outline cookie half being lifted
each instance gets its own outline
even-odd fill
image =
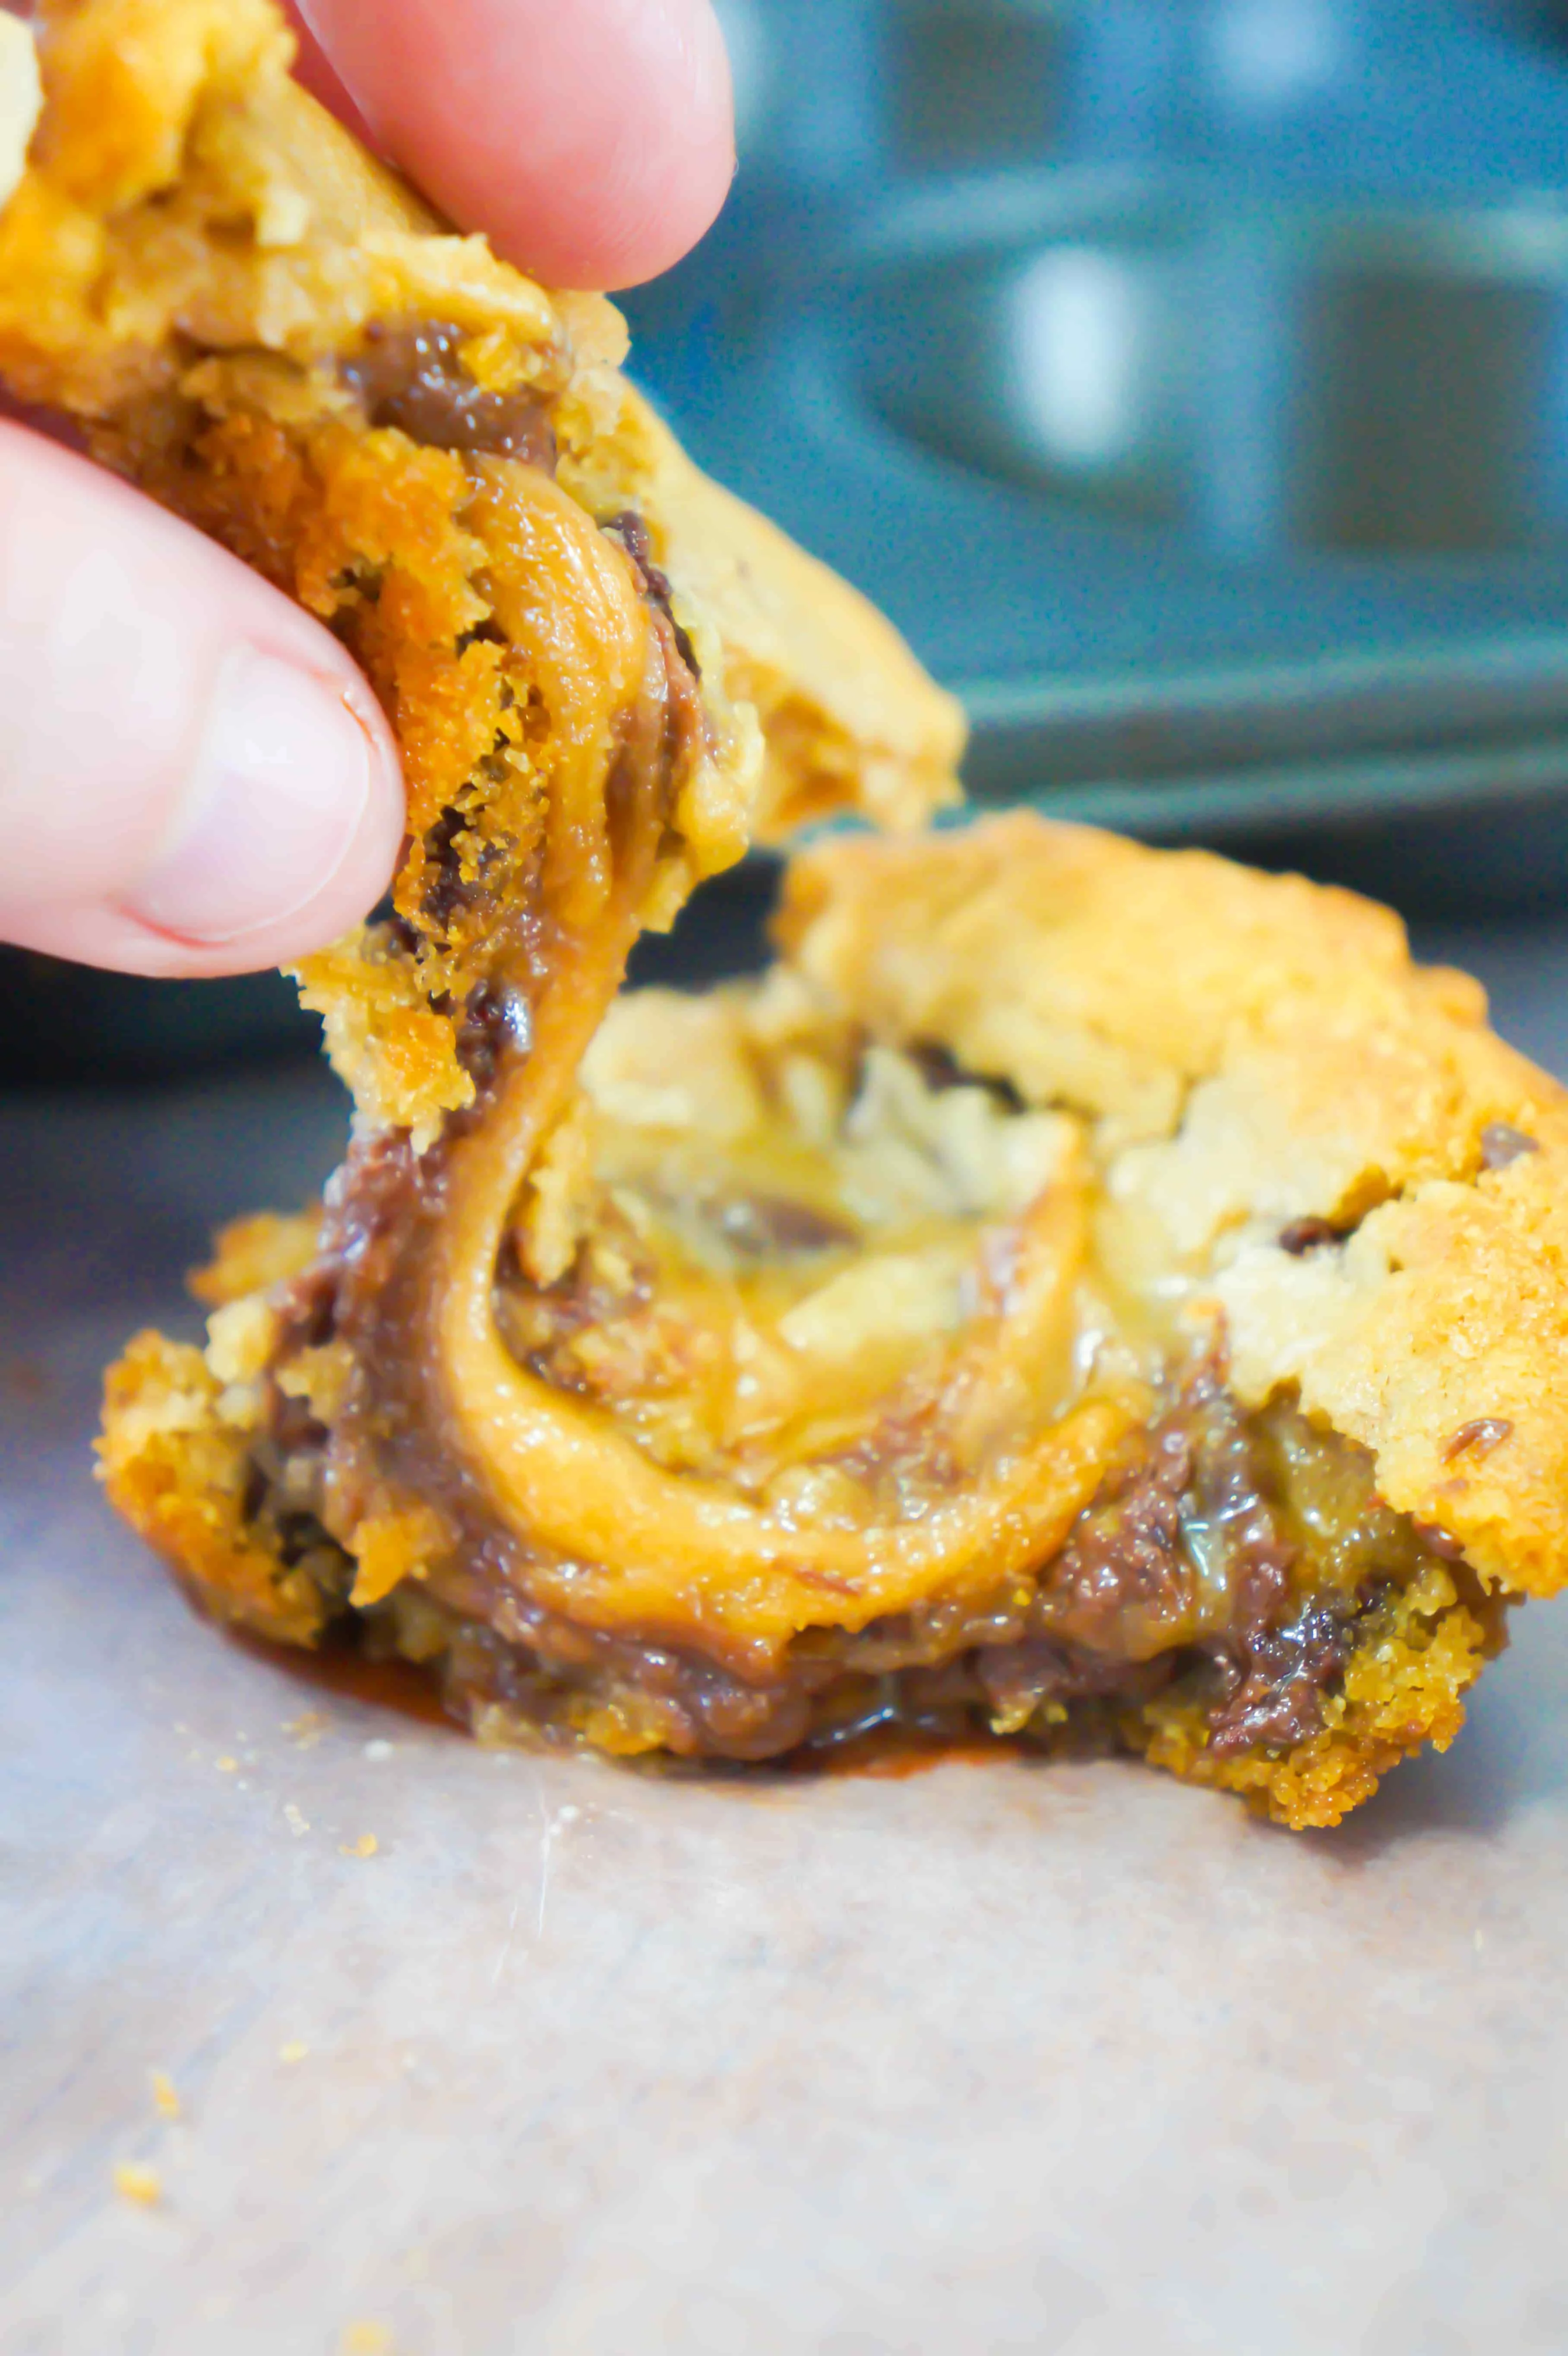
[[[319,1211],[233,1226],[197,1287],[213,1310],[205,1352],[143,1334],[110,1375],[102,1458],[112,1496],[215,1614],[290,1643],[348,1643],[421,1663],[481,1734],[755,1761],[882,1728],[1059,1744],[1107,1737],[1303,1826],[1335,1822],[1406,1751],[1451,1738],[1512,1598],[1563,1580],[1564,1097],[1488,1033],[1474,984],[1412,968],[1397,919],[1346,895],[1017,818],[944,835],[819,843],[789,873],[774,972],[700,998],[615,993],[630,943],[748,840],[836,808],[916,823],[952,791],[957,717],[864,604],[695,474],[621,376],[609,307],[544,292],[439,224],[289,84],[287,39],[261,0],[94,0],[50,17],[32,162],[0,220],[0,366],[22,392],[80,415],[99,453],[252,560],[343,633],[381,692],[405,750],[411,822],[392,916],[310,963],[304,979],[357,1103],[354,1140]]]
[[[882,823],[909,826],[951,798],[963,719],[868,604],[694,468],[617,367],[626,344],[621,317],[602,297],[549,292],[442,223],[289,78],[293,42],[272,0],[57,0],[42,11],[42,102],[25,166],[0,214],[0,378],[23,400],[78,419],[95,455],[224,542],[326,622],[361,660],[397,729],[409,787],[409,839],[394,891],[396,918],[311,967],[305,984],[363,1114],[408,1125],[421,1140],[475,1095],[460,1033],[526,972],[574,969],[571,995],[586,1015],[603,1001],[638,926],[667,924],[695,880],[801,820],[852,804]],[[0,54],[0,136],[37,102],[37,72],[26,32],[13,22]]]

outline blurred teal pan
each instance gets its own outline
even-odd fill
[[[1023,801],[1047,811],[1164,839],[1224,836],[1276,828],[1340,827],[1359,821],[1551,803],[1568,791],[1568,634],[1532,633],[1443,652],[1328,658],[1317,662],[1108,680],[956,681],[974,731],[965,782],[976,803]]]
[[[1211,172],[1067,166],[951,177],[891,194],[759,294],[743,252],[709,270],[708,371],[668,367],[681,345],[667,319],[643,346],[697,455],[870,593],[968,710],[974,734],[965,778],[977,803],[1022,802],[1163,839],[1253,844],[1290,836],[1290,857],[1333,868],[1336,834],[1381,831],[1396,855],[1408,828],[1475,822],[1474,887],[1568,896],[1568,205],[1549,190],[1394,201],[1264,188]],[[1398,855],[1368,879],[1397,899],[1404,876]]]

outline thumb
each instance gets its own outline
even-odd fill
[[[374,694],[334,637],[237,560],[84,460],[17,425],[0,423],[0,938],[80,961],[144,974],[190,977],[286,962],[333,937],[368,912],[389,881],[403,829],[403,802],[396,750]]]

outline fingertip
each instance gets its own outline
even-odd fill
[[[379,143],[442,209],[464,227],[485,230],[498,251],[551,284],[610,288],[637,284],[673,265],[708,229],[722,205],[734,172],[732,92],[722,32],[709,0],[382,0],[372,13],[358,0],[302,0],[303,11],[326,58],[355,96]]]
[[[0,937],[18,947],[90,966],[154,979],[204,979],[289,966],[348,934],[382,899],[395,871],[405,827],[402,798],[378,766],[367,794],[340,843],[326,848],[322,872],[292,895],[293,903],[281,913],[243,906],[244,884],[233,877],[232,858],[255,840],[253,830],[241,830],[227,845],[229,859],[187,860],[175,873],[159,874],[115,900],[36,900],[20,908],[0,902]],[[215,886],[230,894],[215,916]],[[294,855],[311,845],[287,845]]]
[[[558,236],[584,242],[594,267],[587,281],[560,273],[562,283],[619,288],[638,284],[675,266],[710,228],[728,197],[736,169],[732,82],[722,30],[708,0],[670,10],[667,78],[662,95],[655,85],[639,108],[634,101],[622,143],[603,158],[603,174],[576,189],[574,204],[550,224]]]
[[[219,667],[176,825],[148,869],[116,903],[120,911],[167,943],[201,959],[215,954],[234,966],[281,963],[322,946],[361,918],[387,887],[400,839],[404,815],[396,757],[372,697],[346,691],[343,680],[241,643],[228,649]]]
[[[327,58],[304,14],[299,0],[281,0],[297,45],[293,77],[365,145],[374,146],[374,140],[368,125]]]
[[[33,904],[23,909],[0,905],[0,936],[18,947],[93,967],[153,979],[206,979],[286,967],[339,939],[365,918],[384,895],[395,871],[403,834],[404,812],[401,793],[374,789],[334,862],[283,915],[265,913],[254,921],[213,925],[209,883],[202,877],[197,907],[182,905],[181,893],[165,877],[151,897],[134,890],[123,900]]]
[[[396,860],[406,818],[397,745],[369,687],[333,636],[236,559],[93,467],[14,425],[0,425],[0,810],[8,854],[0,879],[0,935],[34,948],[140,973],[188,975],[246,970],[294,958],[345,932],[380,897]]]

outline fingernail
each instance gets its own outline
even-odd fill
[[[341,865],[366,815],[372,787],[373,745],[334,681],[249,648],[231,650],[219,669],[182,816],[166,848],[124,905],[128,913],[161,931],[197,942],[220,944],[285,919],[316,896]]]

